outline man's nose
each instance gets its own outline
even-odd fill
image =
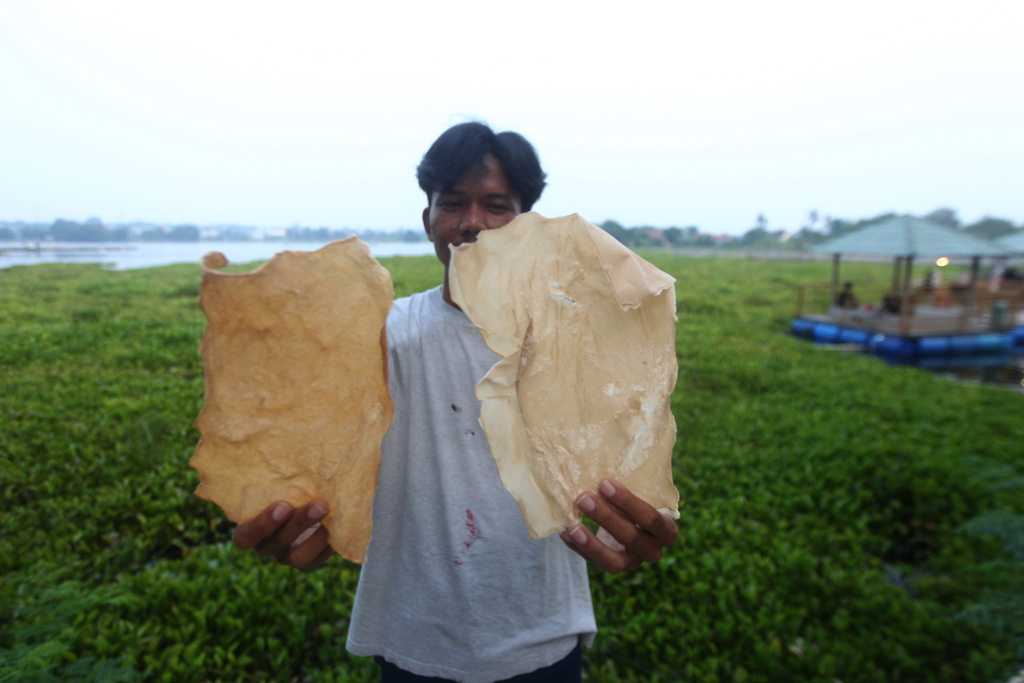
[[[470,203],[464,214],[461,229],[465,232],[480,232],[486,228],[484,221],[484,214],[482,208],[478,206],[474,203]]]

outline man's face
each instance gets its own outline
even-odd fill
[[[503,168],[493,156],[486,155],[479,166],[470,170],[447,192],[435,192],[422,215],[425,231],[434,244],[436,256],[445,265],[445,282],[447,287],[447,273],[450,257],[449,247],[475,241],[479,231],[503,227],[522,212],[520,197],[511,190]]]

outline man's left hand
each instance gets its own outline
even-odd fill
[[[647,503],[634,495],[620,483],[605,479],[599,488],[600,496],[587,492],[577,499],[576,503],[581,512],[599,524],[601,529],[596,536],[581,524],[562,533],[561,538],[573,551],[609,572],[622,572],[634,570],[645,561],[656,562],[661,558],[662,549],[673,544],[678,534],[677,524],[671,518],[660,513]]]

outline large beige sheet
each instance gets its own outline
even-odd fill
[[[200,482],[196,494],[217,504],[235,523],[248,520],[279,499],[298,506],[320,497],[328,502],[331,510],[322,523],[329,533],[329,544],[342,556],[357,563],[363,560],[372,529],[372,504],[378,475],[381,440],[392,419],[392,404],[387,392],[384,327],[393,296],[392,279],[357,238],[348,238],[312,252],[283,252],[254,272],[242,274],[217,273],[227,262],[221,253],[205,257],[200,302],[208,322],[201,346],[205,377],[205,402],[196,422],[202,437],[190,464],[199,471]]]
[[[580,522],[574,501],[585,490],[595,491],[602,478],[615,478],[653,506],[678,517],[679,495],[672,481],[671,458],[677,427],[668,402],[676,382],[674,279],[634,254],[609,235],[576,215],[551,220],[528,212],[501,229],[481,233],[477,242],[454,247],[449,277],[452,298],[481,331],[488,346],[503,357],[477,385],[482,423],[503,483],[518,503],[532,537],[545,537]]]

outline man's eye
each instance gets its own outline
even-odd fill
[[[507,212],[511,210],[509,206],[504,204],[493,204],[489,206],[489,210],[494,213],[503,213]]]

